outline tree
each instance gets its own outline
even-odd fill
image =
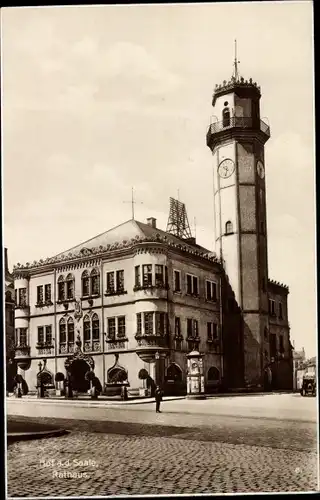
[[[102,386],[99,379],[95,376],[92,380],[92,384],[95,388],[98,393],[101,393],[102,391]]]
[[[146,380],[149,376],[149,375],[146,369],[142,368],[142,370],[141,368],[138,374],[138,378],[141,380]]]
[[[55,376],[55,381],[58,382],[63,382],[65,378],[64,374],[61,372],[57,372]]]
[[[127,379],[127,373],[123,370],[121,369],[117,369],[119,370],[116,370],[112,377],[112,382],[115,383],[122,383],[126,381]]]
[[[95,373],[92,371],[88,371],[87,373],[86,371],[85,378],[86,380],[90,382],[92,382],[95,377]]]

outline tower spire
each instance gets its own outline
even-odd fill
[[[233,78],[236,80],[238,80],[239,76],[238,69],[238,64],[240,64],[240,62],[237,57],[237,41],[235,38],[234,42],[235,46],[235,56],[233,66],[234,64],[234,71]]]

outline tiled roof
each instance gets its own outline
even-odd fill
[[[67,250],[53,257],[23,265],[19,263],[14,267],[14,272],[25,270],[30,270],[34,268],[38,268],[48,264],[54,264],[59,262],[76,260],[85,256],[91,256],[104,254],[105,252],[119,250],[131,247],[137,244],[142,243],[153,242],[162,243],[190,254],[196,255],[213,262],[217,262],[218,260],[215,253],[191,241],[179,238],[171,234],[147,224],[131,219],[113,228]]]
[[[155,228],[150,225],[131,219],[88,240],[81,243],[74,247],[56,255],[56,257],[62,257],[69,254],[70,252],[77,253],[84,248],[89,249],[103,246],[112,245],[116,243],[120,244],[124,241],[129,241],[138,237],[143,239],[154,238],[159,234],[161,238],[166,237],[168,241],[177,244],[183,243],[186,247],[195,248],[208,254],[210,251],[198,245],[189,243],[185,240],[179,238],[158,228]]]

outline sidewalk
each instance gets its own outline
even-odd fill
[[[21,441],[38,439],[54,437],[58,437],[67,434],[69,434],[70,431],[62,429],[56,429],[58,430],[48,431],[31,432],[11,433],[7,433],[7,443],[10,444],[17,441]]]
[[[12,443],[17,441],[38,439],[52,437],[56,437],[64,435],[69,432],[60,426],[56,425],[43,424],[42,422],[35,422],[26,420],[22,422],[17,420],[11,419],[7,421],[7,444]]]
[[[29,395],[18,398],[12,395],[6,398],[12,402],[32,402],[37,401],[38,403],[49,404],[55,403],[69,405],[97,407],[114,406],[122,406],[147,404],[151,404],[155,403],[155,399],[150,397],[143,397],[129,398],[128,400],[124,401],[115,397],[99,396],[99,398],[95,400],[91,399],[90,396],[86,396],[76,397],[72,399],[65,398],[64,396],[54,396],[47,398],[38,398],[37,395]],[[275,394],[275,395],[286,394],[293,394],[293,391],[280,391],[278,392],[254,392],[250,393],[244,392],[224,393],[206,394],[204,398],[208,399],[242,397],[254,397],[252,396],[260,397]],[[164,396],[162,401],[171,401],[187,399],[187,396]]]
[[[83,397],[68,399],[63,396],[59,397],[39,398],[35,395],[28,395],[21,398],[17,398],[14,396],[10,396],[6,398],[12,402],[16,401],[19,402],[23,401],[28,402],[32,402],[37,401],[38,403],[51,404],[49,403],[70,404],[76,404],[80,405],[86,403],[86,406],[118,406],[125,405],[123,406],[138,404],[148,404],[155,403],[155,399],[150,397],[136,398],[130,398],[125,401],[117,399],[113,399],[109,397],[101,396],[97,399],[92,399],[88,396],[89,397]],[[167,396],[163,398],[163,401],[169,401],[185,399],[187,396]]]

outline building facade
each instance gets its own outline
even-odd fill
[[[287,306],[288,287],[269,280],[268,267],[266,210],[266,184],[264,146],[270,135],[270,128],[260,119],[259,102],[261,96],[259,87],[251,81],[234,78],[216,87],[212,102],[216,119],[209,127],[206,141],[213,154],[216,254],[198,245],[193,238],[180,237],[157,228],[155,219],[149,218],[147,224],[131,220],[66,252],[45,260],[15,267],[16,335],[16,361],[30,388],[36,387],[39,361],[44,361],[46,373],[53,386],[56,373],[72,374],[75,390],[82,392],[89,388],[85,375],[91,368],[99,379],[103,388],[113,387],[120,380],[127,380],[133,392],[143,386],[138,374],[143,367],[152,379],[162,385],[167,393],[186,391],[187,353],[195,349],[203,355],[205,390],[252,388],[292,388],[292,358]]]
[[[5,337],[6,359],[6,383],[8,391],[12,390],[14,382],[14,377],[17,373],[17,369],[15,359],[15,338],[14,321],[15,311],[14,288],[14,281],[13,274],[10,272],[8,264],[8,255],[7,248],[4,248],[4,267],[5,289]]]
[[[84,376],[89,367],[93,368],[103,387],[113,384],[113,376],[120,370],[125,372],[131,388],[136,390],[142,387],[142,381],[137,377],[141,368],[145,368],[153,380],[163,385],[170,393],[170,387],[183,389],[186,384],[186,353],[195,349],[206,353],[204,364],[208,391],[221,384],[225,376],[221,330],[221,291],[222,269],[216,257],[198,245],[185,242],[156,228],[155,219],[151,219],[153,223],[145,224],[131,220],[82,245],[52,259],[15,269],[16,311],[16,357],[20,370],[30,389],[36,385],[39,361],[46,360],[46,370],[52,375],[52,383],[57,372],[65,373],[71,359],[71,373],[73,361],[82,361],[82,367],[77,363],[80,393],[85,387]],[[78,336],[81,344],[76,353]]]

